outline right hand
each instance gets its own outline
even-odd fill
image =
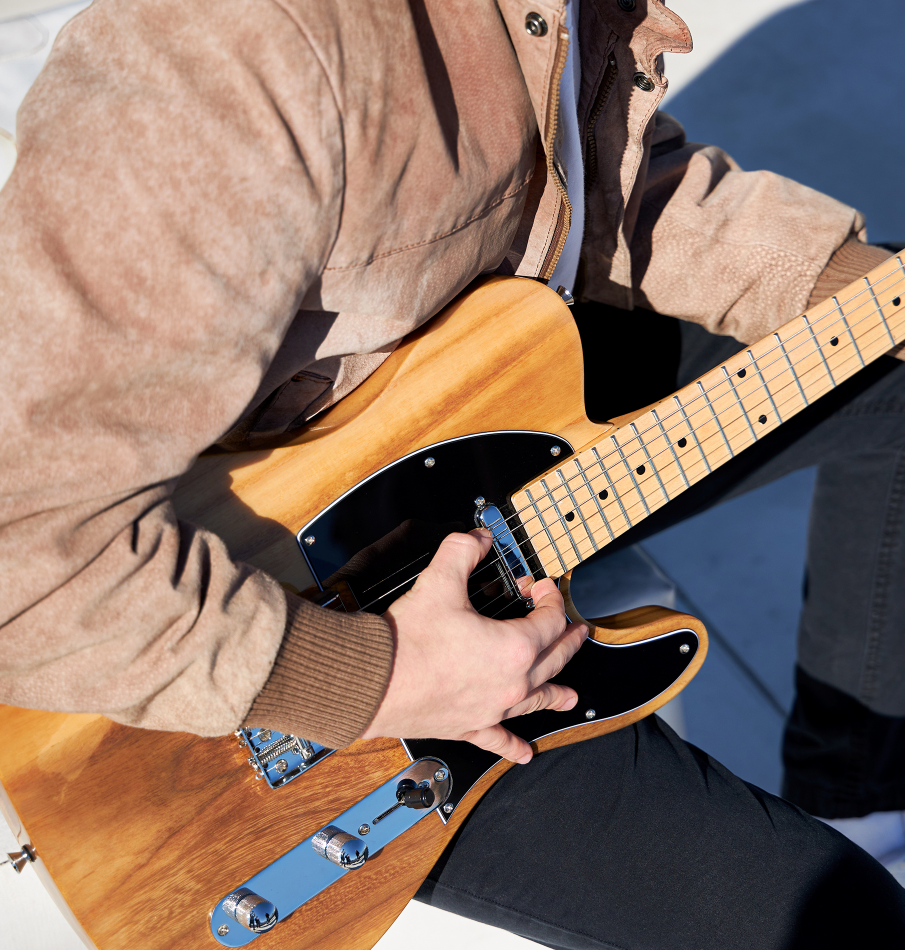
[[[478,614],[467,597],[467,578],[491,547],[491,534],[485,529],[447,536],[413,588],[393,603],[384,615],[393,628],[396,641],[395,663],[384,699],[362,738],[383,736],[419,738],[424,737],[464,740],[522,765],[533,757],[530,745],[501,726],[501,720],[542,709],[569,710],[577,703],[577,694],[569,687],[549,683],[578,649],[588,633],[586,626],[566,622],[563,599],[553,581],[546,578],[534,584],[530,592],[536,608],[525,618],[494,620]]]

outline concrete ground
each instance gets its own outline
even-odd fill
[[[902,69],[898,46],[905,29],[905,9],[900,0],[876,0],[869,7],[835,0],[749,0],[745,3],[715,3],[711,0],[673,0],[672,5],[691,27],[697,49],[687,57],[667,56],[671,86],[666,107],[685,124],[691,139],[721,144],[746,168],[766,168],[786,174],[855,205],[867,214],[872,241],[905,241],[905,190],[896,186],[905,155],[905,125],[896,121]],[[679,605],[703,618],[711,632],[712,652],[701,673],[683,694],[682,709],[672,713],[690,738],[746,779],[777,792],[781,775],[779,748],[783,719],[790,703],[807,515],[814,473],[807,470],[691,520],[645,543],[646,550],[678,585]],[[0,950],[69,950],[79,945],[28,871],[19,878],[0,867]],[[25,20],[0,22],[0,128],[15,133],[15,110],[46,56],[47,45],[62,23],[86,4],[78,3]],[[433,950],[513,948],[521,939],[412,903],[379,944],[380,950],[395,950],[429,941]],[[0,18],[26,11],[29,0],[0,0]],[[12,152],[0,134],[0,183]],[[14,843],[0,827],[0,847]]]

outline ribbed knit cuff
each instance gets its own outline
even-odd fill
[[[287,593],[288,613],[284,638],[269,678],[251,706],[243,725],[247,727],[267,727],[305,737],[333,748],[345,746],[356,740],[372,720],[383,698],[392,668],[394,653],[394,639],[390,626],[381,616],[365,613],[344,614],[319,607]]]
[[[855,238],[849,238],[832,256],[817,280],[808,302],[808,308],[815,306],[830,297],[849,284],[866,274],[875,267],[890,257],[890,252],[882,248],[860,242]]]

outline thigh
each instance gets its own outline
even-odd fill
[[[683,742],[655,716],[617,733],[542,754],[526,766],[513,768],[483,797],[418,894],[419,899],[558,948],[619,948],[631,950],[758,948],[762,950],[804,948],[899,947],[905,939],[905,893],[873,859],[831,829],[786,802],[745,783],[696,748]]]

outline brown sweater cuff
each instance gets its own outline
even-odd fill
[[[817,281],[812,291],[807,305],[809,309],[836,294],[843,288],[864,275],[891,256],[889,250],[862,243],[855,238],[851,238],[833,254]]]
[[[313,605],[291,594],[287,594],[287,617],[285,634],[269,678],[251,706],[243,725],[247,727],[266,727],[298,735],[334,748],[348,745],[361,734],[373,718],[383,698],[392,668],[394,653],[394,639],[390,626],[381,616],[365,613],[344,614]]]

